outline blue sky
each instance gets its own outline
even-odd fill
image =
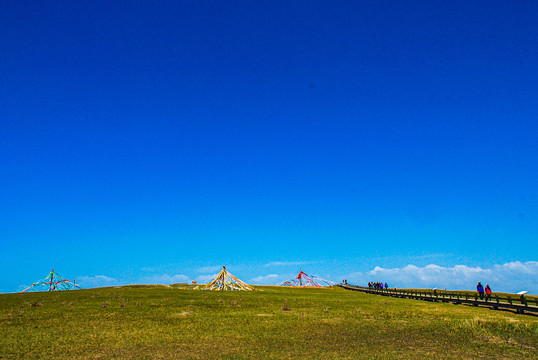
[[[330,280],[387,281],[400,286],[471,288],[479,280],[503,291],[529,290],[538,294],[538,141],[538,35],[536,2],[413,2],[300,2],[134,1],[129,3],[96,1],[5,2],[0,12],[0,204],[0,292],[11,292],[45,276],[51,268],[67,278],[79,278],[86,287],[124,283],[206,280],[224,263],[237,276],[251,282],[273,284],[292,277],[300,269]]]

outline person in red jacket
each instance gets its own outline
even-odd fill
[[[485,288],[486,297],[486,301],[490,300],[491,298],[491,296],[492,292],[490,287],[488,283]]]

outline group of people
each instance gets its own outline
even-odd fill
[[[386,281],[384,284],[381,282],[368,282],[368,288],[371,289],[380,290],[387,289],[388,287],[388,285]]]
[[[491,299],[492,291],[488,283],[485,287],[480,283],[482,282],[478,282],[476,288],[479,295],[480,299],[488,301]],[[387,282],[383,283],[384,282],[368,282],[368,289],[381,290],[389,288]],[[344,282],[347,283],[346,279]]]
[[[476,287],[477,291],[479,295],[480,299],[484,299],[484,293],[485,295],[485,300],[487,301],[491,299],[492,290],[491,289],[489,285],[490,284],[486,284],[486,287],[484,288],[480,281],[479,281]]]

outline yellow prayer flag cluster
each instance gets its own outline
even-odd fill
[[[227,271],[224,265],[223,268],[213,281],[209,283],[205,286],[205,289],[210,290],[234,290],[251,291],[256,290],[251,286],[245,283]]]

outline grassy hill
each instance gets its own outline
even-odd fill
[[[0,294],[0,359],[145,359],[149,358],[198,359],[293,359],[422,358],[429,357],[459,359],[477,358],[504,359],[538,358],[538,317],[459,305],[390,298],[333,288],[313,289],[270,287],[258,287],[264,291],[248,292],[214,292],[175,287],[153,286],[119,287],[48,293]]]

